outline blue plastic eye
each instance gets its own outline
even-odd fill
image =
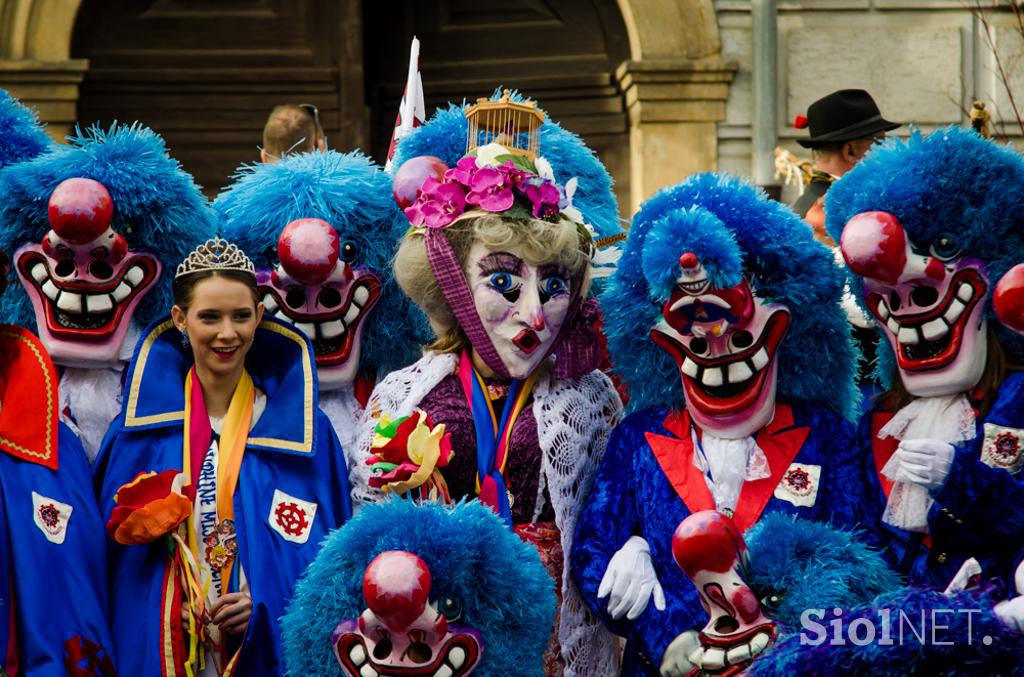
[[[959,243],[954,235],[947,232],[939,234],[933,241],[930,251],[930,255],[942,261],[948,261],[959,255],[960,251]]]
[[[438,600],[438,611],[443,614],[448,622],[454,622],[461,618],[463,611],[463,604],[461,599],[457,597],[445,597]]]
[[[512,285],[512,278],[510,274],[506,272],[499,272],[491,275],[489,279],[489,284],[498,291],[503,293],[509,290]]]
[[[551,296],[564,292],[568,286],[564,279],[556,277],[546,279],[544,283],[544,288],[547,294]]]
[[[341,260],[347,263],[351,263],[356,259],[359,254],[359,247],[357,243],[351,240],[344,240],[339,247],[339,253]]]

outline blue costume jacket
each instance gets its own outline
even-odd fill
[[[611,629],[628,641],[621,675],[656,675],[665,649],[676,636],[689,629],[698,629],[708,620],[694,586],[674,561],[671,549],[673,533],[680,522],[693,512],[715,507],[701,471],[693,465],[694,446],[691,440],[689,417],[685,412],[650,409],[631,414],[613,432],[588,502],[579,520],[571,556],[573,572],[585,599]],[[742,530],[751,526],[763,511],[779,511],[845,526],[868,526],[869,506],[879,504],[879,498],[866,490],[861,472],[862,462],[853,455],[853,426],[826,409],[778,403],[773,420],[755,436],[769,463],[771,477],[745,481],[733,517]],[[665,595],[666,609],[658,612],[652,602],[636,621],[613,620],[607,613],[607,599],[597,599],[598,586],[611,559],[632,535],[642,535],[649,543],[653,565]]]
[[[892,561],[908,576],[910,584],[946,588],[967,558],[974,557],[981,563],[984,578],[995,578],[1005,583],[1012,578],[1013,567],[1024,547],[1024,372],[1015,372],[1006,377],[1000,385],[993,405],[986,416],[977,418],[975,439],[955,447],[954,461],[944,486],[932,496],[935,501],[928,514],[929,539],[884,524]],[[868,460],[868,479],[888,495],[892,484],[879,473],[899,444],[892,438],[877,439],[877,432],[893,415],[877,408],[864,415],[858,430],[858,441]]]
[[[323,537],[346,521],[351,513],[346,463],[337,438],[327,418],[318,410],[316,374],[310,340],[288,326],[267,318],[260,325],[246,363],[255,385],[266,394],[266,408],[249,435],[233,502],[239,557],[254,602],[236,674],[275,675],[284,673],[279,622],[299,576],[316,555]],[[184,381],[192,361],[191,352],[181,347],[180,334],[168,319],[149,328],[140,342],[128,372],[123,411],[108,433],[96,463],[95,477],[102,513],[109,518],[117,489],[141,472],[183,468]],[[110,541],[110,556],[114,585],[112,592],[112,625],[123,674],[144,677],[178,674],[162,670],[170,629],[161,625],[161,604],[164,598],[168,547],[161,541],[145,545],[123,546]],[[313,514],[295,499],[317,505]]]
[[[0,636],[0,667],[32,676],[115,675],[107,612],[107,579],[103,524],[91,489],[89,465],[83,447],[72,431],[59,421],[56,371],[39,340],[25,329],[0,324],[0,475]]]

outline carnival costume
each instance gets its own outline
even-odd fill
[[[0,323],[0,610],[0,672],[13,676],[62,677],[67,674],[108,677],[116,674],[107,615],[107,576],[102,524],[93,493],[88,461],[79,440],[61,418],[57,388],[58,374],[39,339],[23,328]],[[0,89],[0,171],[45,149],[49,142],[31,113]],[[0,295],[7,285],[7,257],[0,249]]]
[[[0,304],[0,313],[14,323],[36,331],[54,362],[62,368],[60,389],[61,409],[69,411],[91,460],[95,456],[105,432],[119,411],[123,370],[133,350],[139,329],[156,319],[171,303],[171,282],[169,273],[191,250],[215,232],[214,214],[190,176],[168,155],[162,138],[139,124],[75,132],[66,145],[54,145],[51,151],[8,168],[0,178],[0,248],[13,253],[13,266],[22,285],[8,289]]]
[[[866,522],[860,506],[872,503],[854,457],[851,423],[858,401],[853,379],[855,361],[840,303],[843,276],[827,250],[795,215],[742,181],[724,175],[702,174],[655,194],[634,218],[622,259],[602,298],[612,359],[629,386],[631,413],[614,431],[580,520],[572,555],[573,572],[588,603],[616,633],[628,639],[622,674],[656,674],[669,643],[700,626],[705,616],[694,588],[674,565],[669,545],[677,524],[692,512],[715,508],[731,513],[741,529],[750,528],[763,513],[781,512],[848,525]],[[656,604],[616,593],[616,579],[637,579]]]
[[[893,387],[862,419],[858,435],[870,478],[888,496],[881,522],[890,534],[894,560],[913,583],[945,588],[968,558],[977,558],[984,576],[1007,583],[1024,543],[1024,374],[1014,370],[1024,356],[1024,340],[996,321],[989,292],[1024,254],[1024,194],[1018,189],[1024,179],[1024,160],[1012,150],[983,139],[971,130],[951,128],[903,141],[889,141],[874,150],[829,191],[826,205],[828,231],[839,243],[851,273],[851,287],[879,325],[888,349],[882,350],[878,376]]]
[[[214,202],[224,235],[253,257],[266,311],[302,330],[311,339],[316,356],[321,408],[329,417],[341,441],[351,469],[364,460],[356,454],[357,425],[376,379],[415,361],[430,334],[424,318],[395,285],[390,262],[409,222],[394,203],[390,178],[362,154],[327,151],[288,156],[281,162],[243,167],[235,181]]]
[[[296,587],[296,594],[283,621],[285,652],[289,673],[309,677],[402,674],[497,677],[512,675],[538,677],[543,674],[540,657],[549,639],[555,608],[553,585],[534,549],[514,536],[491,510],[475,502],[446,506],[429,503],[419,505],[410,500],[396,500],[366,507],[326,541],[320,554]]]
[[[860,534],[778,513],[767,515],[744,536],[733,521],[715,510],[692,514],[677,527],[672,544],[674,558],[694,584],[711,614],[689,659],[695,667],[691,675],[751,675],[759,677],[848,674],[898,676],[907,675],[1024,674],[1020,661],[1024,637],[1001,622],[990,589],[972,587],[968,579],[946,591],[903,587],[899,576],[889,568],[881,553],[857,540]]]
[[[376,473],[365,484],[396,494],[413,490],[424,498],[451,500],[480,497],[525,539],[535,543],[559,587],[561,605],[556,640],[547,657],[549,674],[592,675],[615,672],[617,645],[588,611],[569,576],[567,558],[578,512],[622,405],[609,379],[596,369],[600,354],[592,328],[596,319],[595,302],[584,297],[590,270],[582,272],[569,289],[556,259],[535,267],[505,252],[476,243],[462,262],[449,239],[466,218],[483,216],[510,225],[509,251],[516,251],[516,230],[548,221],[548,233],[569,229],[575,259],[593,252],[595,239],[619,233],[616,203],[606,170],[579,138],[545,119],[540,109],[507,92],[466,109],[457,105],[440,111],[398,145],[401,166],[395,174],[396,195],[413,194],[406,212],[415,227],[405,238],[425,247],[430,269],[443,295],[443,308],[428,309],[432,324],[447,324],[468,341],[461,353],[429,350],[416,364],[388,375],[375,389],[367,410],[371,415],[360,447]],[[403,454],[409,429],[435,440],[431,454]],[[477,353],[495,377],[485,381],[470,353]],[[366,499],[379,501],[382,494],[374,488]],[[410,174],[419,191],[407,191]],[[561,304],[563,315],[544,310]]]
[[[202,643],[219,644],[214,626],[203,624],[207,600],[247,588],[252,598],[251,618],[240,642],[220,636],[219,674],[283,674],[279,619],[301,573],[314,558],[323,537],[351,515],[345,460],[329,421],[317,407],[317,379],[312,348],[307,337],[272,318],[265,318],[256,330],[242,376],[220,430],[209,419],[190,350],[171,320],[161,320],[146,330],[129,367],[124,408],[104,442],[95,470],[100,500],[112,540],[110,555],[113,578],[113,626],[125,675],[198,675]],[[235,247],[219,239],[204,243],[178,269],[179,276],[206,270],[253,271],[252,263]],[[185,633],[182,628],[182,605],[189,610]]]

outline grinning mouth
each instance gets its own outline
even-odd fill
[[[701,278],[701,279],[690,281],[681,281],[677,280],[677,286],[683,291],[689,294],[693,294],[694,295],[702,293],[709,285],[707,278]]]
[[[789,311],[780,309],[774,311],[765,324],[760,336],[747,348],[740,352],[710,359],[695,354],[687,348],[681,335],[665,322],[659,323],[651,332],[652,340],[672,355],[680,366],[684,388],[688,399],[704,413],[716,416],[725,416],[740,413],[754,404],[763,388],[768,374],[768,368],[790,323]]]
[[[528,355],[535,351],[541,345],[541,341],[535,331],[529,328],[525,328],[513,339],[513,343],[521,350]]]
[[[285,321],[293,324],[311,339],[318,366],[322,367],[340,365],[348,360],[361,322],[380,298],[381,284],[375,274],[364,274],[349,286],[347,297],[339,307],[331,312],[314,315],[303,314],[292,310],[282,301],[279,290],[269,285],[260,285],[266,311]]]
[[[354,631],[340,635],[334,647],[343,668],[348,675],[366,677],[462,677],[470,673],[476,666],[480,657],[480,648],[476,639],[468,634],[453,634],[436,653],[433,660],[427,664],[415,666],[403,665],[393,665],[377,662],[374,658],[372,650],[368,650],[364,637]]]
[[[211,351],[215,353],[219,359],[226,360],[231,359],[235,355],[239,348],[239,346],[234,346],[229,348],[223,347],[211,347]]]
[[[893,313],[881,294],[871,293],[867,298],[867,307],[892,336],[897,348],[897,361],[900,368],[909,371],[925,371],[943,368],[955,360],[959,353],[969,317],[977,304],[983,299],[989,286],[975,269],[964,269],[955,274],[948,287],[945,297],[924,312],[899,314]]]
[[[695,668],[709,674],[724,677],[741,673],[744,667],[775,641],[777,633],[774,624],[768,623],[751,628],[743,633],[726,637],[718,637],[701,633],[700,638],[701,644],[691,652],[689,659]]]
[[[115,332],[132,302],[148,292],[159,277],[159,267],[151,255],[135,254],[122,265],[122,274],[102,283],[57,279],[52,273],[49,260],[39,252],[29,249],[20,254],[16,263],[19,275],[29,292],[36,295],[44,309],[47,329],[56,337],[82,339],[103,339]]]

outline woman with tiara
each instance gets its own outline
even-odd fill
[[[96,468],[100,505],[111,539],[112,625],[122,673],[139,676],[283,674],[278,621],[297,578],[313,559],[323,537],[350,517],[348,478],[338,438],[318,407],[315,363],[309,339],[289,326],[265,317],[251,261],[234,245],[218,238],[202,244],[179,266],[174,281],[174,305],[170,317],[151,326],[140,340],[128,372],[123,410],[107,434]]]
[[[595,244],[590,219],[612,214],[602,229],[618,231],[609,178],[592,152],[576,137],[544,119],[532,102],[513,101],[507,93],[501,100],[441,111],[400,145],[399,152],[410,159],[396,172],[396,195],[403,195],[408,180],[425,170],[426,180],[414,181],[419,197],[405,210],[414,227],[406,234],[394,260],[395,278],[405,293],[426,312],[438,337],[416,364],[388,375],[371,394],[361,450],[369,456],[368,489],[443,501],[476,498],[493,509],[523,540],[533,543],[556,583],[561,605],[551,646],[543,658],[545,675],[615,675],[618,645],[584,605],[565,567],[578,512],[622,405],[609,379],[596,369],[599,359],[594,302],[587,299]],[[491,124],[496,120],[519,120],[521,128]],[[537,155],[538,147],[552,152],[548,159]],[[457,143],[457,155],[443,145]]]

